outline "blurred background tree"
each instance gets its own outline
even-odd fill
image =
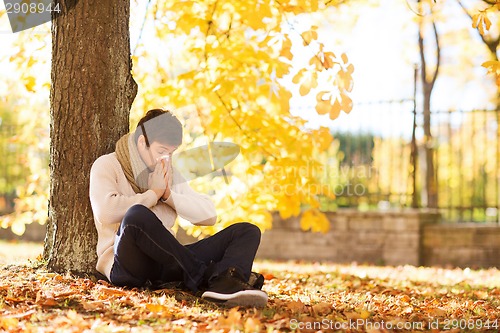
[[[37,62],[30,57],[20,59],[13,57],[11,63],[22,63],[21,80],[5,79],[3,83],[7,92],[0,100],[0,158],[0,194],[1,200],[4,204],[4,211],[7,215],[0,216],[0,224],[3,228],[12,227],[13,232],[19,235],[23,234],[27,223],[46,223],[48,212],[48,194],[49,176],[48,172],[49,158],[49,130],[47,126],[49,116],[47,112],[48,101],[44,99],[43,92],[48,93],[48,84],[44,83],[44,75],[38,76],[38,85],[28,69],[43,72],[44,61]],[[32,52],[41,45],[35,40],[26,45],[26,48],[20,46],[26,41],[20,38],[18,42],[20,52]],[[36,50],[32,56],[36,59]],[[37,90],[40,94],[35,94]],[[2,208],[0,203],[0,213]]]

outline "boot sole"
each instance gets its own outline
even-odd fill
[[[223,294],[210,291],[204,292],[201,297],[212,302],[217,303],[226,307],[233,307],[237,306],[248,307],[254,307],[261,308],[266,306],[268,299],[268,295],[264,292],[260,290],[243,290],[245,291],[240,291],[233,294]]]

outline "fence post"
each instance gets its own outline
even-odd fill
[[[413,102],[413,122],[411,142],[411,148],[410,163],[412,166],[411,176],[412,182],[412,199],[411,208],[418,208],[418,196],[416,187],[417,181],[418,150],[416,142],[416,134],[417,120],[416,113],[417,115],[416,104],[416,94],[417,84],[418,68],[415,64],[414,71],[414,79]]]

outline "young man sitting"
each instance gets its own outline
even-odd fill
[[[90,198],[98,235],[97,253],[98,259],[96,268],[116,286],[143,287],[181,280],[190,291],[200,293],[203,298],[230,306],[249,306],[262,307],[267,304],[267,294],[261,290],[263,279],[261,275],[250,271],[260,242],[260,231],[255,225],[248,223],[236,223],[214,235],[185,246],[179,243],[172,230],[177,215],[196,225],[214,225],[216,218],[215,207],[208,196],[195,192],[172,166],[172,154],[182,142],[182,125],[170,112],[159,109],[149,110],[140,121],[135,131],[124,136],[117,142],[115,152],[99,157],[92,166],[90,178]]]

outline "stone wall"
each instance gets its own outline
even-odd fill
[[[342,263],[353,262],[392,265],[413,265],[467,267],[475,268],[500,267],[500,226],[496,224],[465,223],[451,224],[440,223],[440,215],[431,211],[407,210],[376,212],[362,212],[346,209],[326,214],[331,222],[331,230],[325,234],[300,231],[299,217],[283,221],[278,215],[274,216],[274,228],[263,234],[260,248],[257,256],[261,258],[278,259],[296,259],[325,260]]]
[[[498,224],[489,224],[466,223],[462,224],[442,224],[425,227],[423,235],[423,265],[448,265],[452,266],[477,268],[482,267],[500,267],[500,228]]]
[[[343,263],[354,262],[393,265],[400,265],[404,264],[419,265],[423,263],[421,250],[422,246],[422,230],[424,226],[439,222],[439,214],[415,210],[372,212],[362,212],[355,210],[346,209],[326,214],[331,222],[330,232],[324,234],[320,233],[304,232],[300,230],[300,216],[283,221],[278,215],[274,215],[273,229],[265,232],[262,236],[261,246],[257,255],[259,258],[280,259],[298,259],[325,260]]]
[[[46,225],[41,225],[38,223],[33,223],[25,226],[26,228],[25,233],[21,236],[14,234],[10,229],[6,229],[0,228],[0,240],[17,240],[31,242],[43,242],[45,237],[46,231]]]

